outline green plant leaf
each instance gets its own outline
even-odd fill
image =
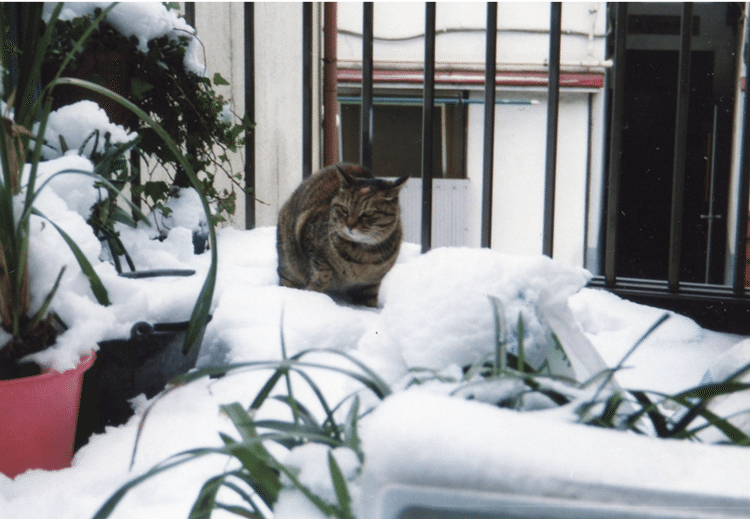
[[[525,370],[525,351],[524,336],[525,332],[524,325],[523,314],[519,313],[517,328],[518,339],[517,364],[518,365],[517,369],[523,373]]]
[[[392,392],[388,384],[379,376],[366,365],[354,357],[344,352],[328,348],[303,350],[291,358],[295,360],[312,353],[328,353],[334,355],[343,357],[360,369],[364,375],[334,366],[330,366],[311,363],[299,364],[311,367],[319,367],[344,374],[360,382],[382,399],[391,394]]]
[[[298,411],[300,418],[305,425],[312,426],[320,430],[321,426],[317,421],[312,413],[304,404],[297,400],[294,403],[290,402],[292,397],[285,395],[276,395],[272,397],[272,399],[290,407],[290,410],[294,406]]]
[[[270,506],[275,503],[282,486],[280,480],[278,472],[274,469],[276,464],[275,459],[265,448],[259,440],[253,420],[241,405],[235,403],[221,406],[222,411],[230,418],[243,439],[242,444],[236,444],[232,451],[234,456],[241,460],[244,467],[250,474],[260,487],[256,490],[264,501]]]
[[[359,415],[360,401],[358,396],[355,396],[347,416],[345,424],[345,428],[344,445],[357,453],[360,462],[363,462],[363,454],[361,448],[361,441],[359,435]]]
[[[302,379],[306,381],[308,385],[315,395],[324,411],[326,415],[326,423],[331,426],[335,435],[336,439],[340,439],[340,432],[335,422],[332,410],[324,396],[322,391],[309,375],[304,370],[298,369],[294,369],[294,372],[298,374]]]
[[[220,488],[222,487],[227,474],[222,474],[208,479],[204,484],[199,492],[198,496],[189,514],[189,519],[210,519],[212,512],[216,505],[216,496]]]
[[[38,210],[34,209],[32,213],[37,215],[48,221],[59,233],[73,253],[82,271],[87,278],[91,288],[99,304],[106,306],[110,305],[108,293],[101,280],[90,263],[74,240],[58,225],[52,220],[48,218]]]
[[[267,381],[258,393],[250,406],[250,410],[253,411],[259,409],[267,399],[271,392],[283,375],[286,368],[282,366],[275,370],[271,377]]]
[[[165,197],[169,192],[169,186],[166,182],[162,181],[146,181],[143,186],[143,193],[147,196],[154,200],[159,200]]]
[[[54,283],[52,288],[45,298],[43,303],[37,311],[31,318],[27,328],[33,330],[37,325],[41,321],[46,317],[49,307],[59,287],[61,280],[66,269],[66,266],[63,266],[60,271]]]
[[[145,473],[130,480],[122,486],[110,496],[91,519],[106,519],[112,514],[119,503],[131,489],[152,478],[159,474],[177,467],[200,457],[213,454],[218,454],[227,455],[230,451],[225,448],[204,448],[200,449],[193,449],[181,452],[158,464]]]
[[[495,337],[495,352],[494,375],[497,376],[507,368],[507,344],[505,340],[505,334],[504,317],[502,305],[500,299],[495,296],[487,295],[493,307],[493,313]]]
[[[346,481],[340,468],[334,457],[332,452],[329,451],[328,456],[328,463],[334,490],[338,501],[338,506],[341,519],[354,519],[354,515],[351,508],[351,497],[348,490]]]
[[[225,85],[227,86],[231,84],[218,73],[215,73],[213,77],[213,81],[214,85],[220,86],[221,85]]]
[[[142,100],[144,95],[145,94],[154,88],[154,86],[143,79],[136,76],[131,78],[130,83],[130,87],[131,93],[136,100]]]

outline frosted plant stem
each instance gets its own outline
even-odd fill
[[[615,368],[611,369],[598,389],[592,399],[592,403],[596,400],[607,385],[612,379],[615,373],[621,369],[626,361],[645,340],[662,324],[671,316],[666,311],[634,344],[628,352],[624,355]]]

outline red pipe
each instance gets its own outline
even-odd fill
[[[337,2],[324,2],[324,55],[323,59],[324,123],[324,148],[323,153],[324,167],[338,162],[337,99]]]

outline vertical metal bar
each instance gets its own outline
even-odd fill
[[[189,25],[195,28],[196,23],[196,19],[195,2],[185,2],[184,6],[184,10],[185,20]]]
[[[617,232],[619,211],[621,158],[622,154],[622,136],[624,113],[625,62],[626,54],[627,22],[627,2],[615,3],[615,28],[613,66],[610,70],[609,81],[611,88],[611,103],[610,136],[607,188],[604,264],[605,283],[607,287],[613,287],[616,283]]]
[[[709,285],[713,267],[712,263],[713,249],[713,230],[716,217],[715,213],[716,191],[715,187],[716,181],[716,152],[718,128],[718,116],[719,106],[715,103],[713,114],[713,120],[711,136],[711,140],[709,144],[709,152],[708,156],[709,162],[709,201],[708,214],[700,216],[706,219],[707,223],[706,256],[706,261],[704,282]]]
[[[668,274],[668,283],[669,289],[674,291],[679,289],[681,260],[684,196],[688,111],[690,87],[690,60],[692,29],[692,3],[684,3],[682,13],[678,78],[677,101],[677,111],[675,125],[675,143],[673,173],[669,253]]]
[[[494,142],[496,83],[496,53],[497,31],[497,2],[488,2],[487,7],[485,78],[484,147],[483,178],[482,205],[481,247],[491,247],[491,233],[492,217]]]
[[[338,146],[336,117],[337,112],[337,2],[324,2],[324,72],[324,165],[327,166],[336,163],[338,159]]]
[[[423,253],[431,249],[432,219],[432,185],[433,163],[433,117],[434,95],[435,55],[435,18],[436,8],[434,2],[429,2],[424,5],[426,10],[425,25],[425,47],[424,80],[422,151],[422,196],[421,249]]]
[[[558,2],[551,2],[549,61],[548,94],[547,131],[546,154],[545,194],[544,211],[543,248],[543,254],[552,257],[553,253],[555,205],[555,192],[557,153],[557,143],[559,103],[560,63],[561,31],[561,22],[562,4]]]
[[[582,249],[583,267],[599,275],[601,266],[598,260],[592,265],[589,256],[589,224],[591,212],[591,193],[592,163],[594,123],[594,108],[593,110],[594,96],[593,92],[588,94],[587,112],[588,116],[587,133],[586,176],[584,192],[585,193],[583,238],[582,241],[583,245]]]
[[[254,40],[254,4],[247,1],[244,5],[244,55],[245,111],[249,121],[255,122],[255,66],[254,53],[255,49]],[[245,229],[253,229],[256,223],[255,202],[255,129],[251,127],[246,130],[245,166],[244,170],[245,180]]]
[[[363,2],[363,30],[362,53],[363,57],[362,72],[362,93],[361,116],[361,146],[360,151],[361,163],[366,169],[372,170],[373,122],[373,28],[373,2]]]
[[[740,173],[738,185],[738,199],[734,242],[735,246],[733,268],[733,290],[736,295],[744,294],[747,263],[748,201],[750,194],[750,85],[746,79],[743,98],[743,132],[741,146]],[[743,44],[744,62],[746,69],[750,66],[750,46],[748,42],[748,31],[746,27],[744,46]]]
[[[302,175],[303,179],[307,178],[312,174],[313,128],[312,116],[313,100],[313,34],[312,30],[313,12],[313,6],[312,2],[303,2],[303,21],[302,36],[303,40],[302,59],[302,148]]]

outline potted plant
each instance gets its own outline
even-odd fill
[[[75,43],[86,30],[93,29],[75,59],[65,62],[64,75],[88,80],[107,87],[133,102],[161,124],[187,159],[200,180],[204,192],[215,208],[212,218],[217,224],[235,213],[236,189],[242,189],[241,174],[233,171],[227,155],[243,143],[242,135],[250,124],[246,117],[240,118],[234,115],[227,100],[216,91],[216,87],[230,84],[218,74],[208,77],[199,59],[201,45],[192,28],[176,12],[176,4],[164,3],[164,7],[152,5],[148,9],[168,11],[174,29],[166,34],[143,41],[107,18],[95,25],[96,9],[92,6],[77,9],[68,18],[55,20],[53,43],[46,53],[43,74],[50,77],[60,68]],[[92,98],[106,109],[110,119],[141,136],[134,149],[147,167],[148,181],[132,184],[132,194],[137,202],[162,215],[154,220],[162,238],[166,235],[165,222],[171,212],[165,202],[180,195],[181,189],[192,186],[185,170],[169,148],[165,146],[149,125],[107,98]],[[90,91],[66,87],[56,95],[55,108],[92,96]],[[216,176],[226,176],[232,188],[217,188]],[[196,229],[196,240],[200,240],[201,230]],[[196,242],[196,249],[200,250],[201,244]]]
[[[69,463],[72,452],[81,379],[84,372],[93,362],[97,344],[78,346],[78,350],[86,352],[77,366],[62,373],[55,372],[31,374],[21,366],[23,359],[33,353],[48,350],[65,330],[65,324],[49,309],[65,270],[61,269],[41,300],[32,305],[31,288],[36,286],[35,273],[29,266],[31,224],[49,225],[58,231],[73,253],[99,305],[109,305],[109,296],[94,268],[74,239],[57,224],[40,212],[34,203],[51,178],[37,184],[47,121],[51,110],[53,89],[61,85],[72,85],[89,90],[123,106],[151,128],[173,155],[194,187],[201,193],[201,185],[188,162],[163,128],[151,117],[132,103],[107,89],[84,80],[60,77],[67,64],[112,7],[102,11],[75,44],[53,77],[42,81],[42,63],[53,38],[55,21],[62,10],[62,3],[56,6],[46,24],[42,20],[43,4],[5,4],[0,11],[2,62],[2,136],[0,144],[0,313],[2,328],[0,335],[0,363],[5,369],[5,380],[0,383],[0,471],[11,477],[29,468],[61,468]],[[209,270],[187,327],[183,349],[190,350],[196,343],[207,319],[216,277],[216,251],[213,247]],[[117,188],[105,177],[107,163],[91,171],[68,169],[55,172],[52,176],[74,173],[88,175],[111,191]],[[208,202],[203,195],[201,200],[206,215],[210,214]],[[213,242],[216,234],[213,225],[208,225],[209,235]],[[37,404],[48,407],[33,410],[29,406]],[[53,393],[58,388],[64,389],[65,394]],[[65,417],[67,424],[54,422]],[[133,205],[136,215],[143,216]],[[26,426],[39,428],[27,431]],[[42,423],[47,417],[53,422]],[[43,386],[34,390],[33,384]]]

